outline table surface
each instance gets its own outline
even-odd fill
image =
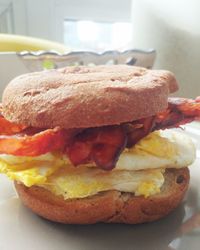
[[[137,225],[103,224],[89,225],[85,226],[77,225],[63,225],[47,221],[34,214],[22,205],[16,194],[12,183],[5,176],[0,176],[0,250],[36,250],[87,250],[116,249],[157,250],[200,250],[200,163],[200,123],[193,123],[186,127],[186,131],[193,139],[197,148],[197,158],[195,162],[190,168],[191,176],[190,187],[184,200],[180,206],[175,211],[165,218],[153,223]]]

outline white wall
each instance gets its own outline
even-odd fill
[[[26,8],[26,0],[0,0],[0,22],[2,21],[2,23],[5,19],[9,18],[9,20],[6,20],[9,23],[9,28],[8,32],[12,32],[18,34],[27,34],[27,20],[26,15],[27,17]],[[5,29],[1,26],[4,25],[0,23],[0,28],[1,27],[3,31],[5,31],[6,27],[5,28]]]
[[[63,22],[65,18],[76,19],[86,19],[102,21],[130,21],[131,15],[131,0],[0,0],[0,4],[11,4],[13,8],[14,32],[16,34],[20,34],[43,38],[60,42],[63,42]]]
[[[179,0],[173,1],[175,0],[134,0],[132,8],[133,38],[132,46],[138,47],[145,49],[152,47],[156,49],[157,55],[155,66],[156,69],[167,69],[175,73],[177,79],[180,84],[180,89],[177,95],[188,97],[194,97],[200,94],[200,69],[199,71],[200,63],[200,1],[196,0],[185,1]]]

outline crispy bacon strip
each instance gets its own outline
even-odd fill
[[[178,127],[181,125],[200,119],[200,97],[197,97],[194,101],[193,99],[179,98],[168,98],[168,108],[164,111],[159,113],[155,116],[145,118],[129,123],[124,124],[127,134],[128,139],[127,143],[127,147],[131,147],[144,137],[151,132],[156,130],[169,128]]]
[[[4,135],[0,135],[0,153],[5,154],[10,154],[18,156],[37,156],[52,151],[63,148],[66,143],[66,140],[65,131],[58,128],[53,128],[55,129],[48,129],[33,135],[27,135],[17,134],[10,136]]]
[[[26,128],[28,127],[24,125],[21,125],[10,122],[7,120],[0,114],[0,135],[10,135],[21,132],[22,131]]]
[[[169,98],[168,101],[168,107],[165,111],[161,112],[156,115],[155,125],[153,130],[163,129],[168,128],[178,127],[187,123],[191,122],[195,120],[199,120],[200,118],[200,97],[197,97],[194,101],[193,99],[179,98]]]
[[[58,128],[43,130],[36,128],[27,128],[24,126],[13,124],[9,122],[0,115],[0,153],[10,154],[20,156],[37,156],[57,149],[61,150],[65,148],[66,153],[73,164],[75,166],[91,162],[94,162],[99,167],[106,170],[110,170],[115,167],[117,161],[120,154],[125,147],[131,147],[152,131],[165,128],[178,127],[183,124],[190,122],[196,119],[200,119],[200,96],[196,100],[180,98],[169,98],[168,104],[168,108],[164,111],[154,116],[145,118],[132,122],[127,123],[117,126],[109,126],[97,128],[91,128],[83,130],[71,130],[71,131]]]
[[[131,123],[124,124],[125,128],[127,132],[127,136],[128,138],[127,143],[127,147],[129,148],[136,144],[136,143],[148,134],[150,133],[154,124],[155,118],[155,116],[150,116],[152,117],[145,118],[135,121]]]
[[[109,126],[107,127],[88,129],[83,132],[74,138],[72,144],[67,147],[66,152],[74,166],[78,165],[91,162],[95,162],[97,166],[105,170],[110,170],[114,168],[120,154],[125,147],[127,138],[125,132],[123,128],[119,126]]]
[[[200,117],[200,96],[195,99],[196,100],[191,99],[181,98],[169,98],[169,105],[172,109],[175,108],[179,111],[183,113],[185,116],[192,117]]]

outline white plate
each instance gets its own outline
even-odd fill
[[[34,214],[22,205],[15,193],[12,183],[3,176],[0,176],[0,250],[104,250],[108,249],[121,250],[131,249],[142,250],[199,250],[200,248],[200,156],[200,124],[194,123],[186,128],[186,132],[192,136],[197,147],[197,159],[191,168],[191,180],[189,190],[183,202],[175,211],[165,218],[156,222],[147,224],[139,225],[98,224],[89,226],[71,225],[63,225],[46,221]]]

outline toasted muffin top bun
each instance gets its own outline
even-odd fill
[[[82,128],[118,124],[139,119],[145,117],[153,115],[167,107],[167,102],[168,94],[177,90],[178,86],[173,74],[167,71],[159,70],[148,70],[144,68],[124,65],[117,65],[113,66],[97,66],[89,67],[85,66],[75,67],[69,67],[21,75],[10,82],[3,93],[3,114],[5,118],[13,122],[35,127],[49,128],[57,126],[64,128]]]
[[[124,193],[117,191],[111,191],[103,192],[91,197],[80,199],[65,200],[60,196],[56,196],[42,187],[34,186],[29,188],[21,184],[15,183],[15,186],[20,198],[24,204],[37,214],[47,219],[61,223],[72,224],[90,224],[98,222],[115,223],[122,223],[135,224],[153,221],[165,216],[178,206],[182,200],[189,184],[189,172],[188,168],[184,168],[180,169],[167,169],[164,175],[165,177],[165,181],[160,193],[146,198],[142,196],[134,196],[134,194],[128,193]]]

